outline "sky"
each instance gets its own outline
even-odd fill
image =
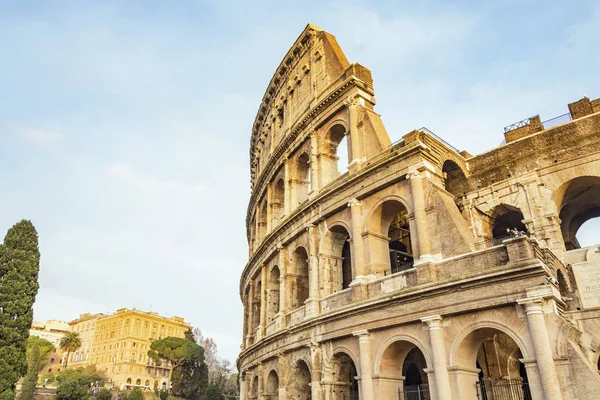
[[[216,341],[221,356],[235,362],[241,342],[242,308],[238,290],[239,276],[248,258],[244,218],[250,193],[249,146],[252,123],[269,80],[290,46],[309,22],[335,35],[350,62],[360,62],[373,72],[377,106],[393,142],[415,128],[425,126],[461,150],[476,154],[500,145],[504,126],[539,113],[543,121],[568,112],[567,104],[583,97],[600,98],[600,3],[596,1],[358,1],[151,1],[70,1],[0,0],[0,232],[22,219],[31,219],[38,230],[41,250],[40,289],[34,309],[36,320],[71,320],[85,312],[111,312],[124,307],[183,317]],[[600,231],[600,223],[594,219],[580,228],[580,242],[592,244]]]

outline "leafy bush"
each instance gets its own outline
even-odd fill
[[[129,392],[124,398],[126,400],[144,400],[144,395],[141,389],[137,388],[135,388]]]
[[[158,396],[160,400],[168,400],[169,396],[168,392],[165,390],[161,390],[158,392]]]
[[[98,392],[98,393],[96,397],[97,400],[110,400],[112,399],[112,395],[111,391],[105,388]]]
[[[85,368],[69,369],[62,371],[55,376],[58,383],[57,396],[57,400],[81,400],[89,398],[88,391],[91,385],[98,382],[100,386],[104,386],[104,377],[96,371],[94,367],[89,367]]]

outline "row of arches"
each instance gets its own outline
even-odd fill
[[[251,232],[251,242],[254,246],[267,235],[269,225],[273,228],[277,226],[284,220],[287,213],[291,212],[297,207],[308,200],[309,194],[313,189],[324,186],[346,172],[351,153],[347,137],[348,131],[344,123],[337,123],[327,129],[319,148],[319,155],[314,162],[310,159],[310,143],[296,155],[291,157],[288,162],[290,166],[287,175],[283,167],[275,174],[275,178],[270,183],[272,191],[270,199],[267,192],[258,203],[258,209],[252,223]]]
[[[158,381],[154,381],[153,386],[153,390],[159,390],[159,388],[163,390],[167,390],[167,383],[163,381],[161,385]],[[142,380],[139,378],[135,380],[135,385],[135,386],[140,387],[142,387]],[[133,380],[132,378],[127,378],[126,383],[127,386],[131,386],[134,385]],[[148,388],[149,390],[151,384],[150,380],[145,380],[143,387]]]
[[[485,327],[470,331],[459,344],[456,359],[459,370],[468,372],[456,375],[456,385],[460,391],[463,399],[493,399],[528,400],[532,398],[523,352],[512,336],[497,328]],[[292,368],[287,369],[286,383],[282,386],[278,371],[273,368],[267,373],[262,395],[267,399],[278,399],[283,388],[285,392],[285,398],[300,399],[310,399],[313,385],[318,385],[323,398],[334,400],[357,400],[361,398],[359,373],[357,367],[360,363],[355,354],[342,350],[337,350],[324,368],[317,374],[312,370],[307,362],[301,359],[292,363]],[[383,399],[426,400],[436,398],[431,356],[419,342],[406,338],[397,338],[386,345],[384,351],[375,361],[377,365],[375,369],[375,397]],[[249,399],[259,399],[259,376],[255,375],[247,384]],[[311,377],[316,375],[321,376],[316,383]],[[475,375],[467,371],[477,371]]]

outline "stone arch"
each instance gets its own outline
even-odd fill
[[[295,159],[293,171],[293,176],[292,180],[295,193],[295,202],[294,206],[297,206],[308,200],[308,195],[312,189],[312,175],[310,158],[310,154],[306,151],[302,151]]]
[[[292,309],[294,309],[302,307],[309,296],[309,257],[306,248],[302,246],[297,246],[292,255],[293,282],[292,289]]]
[[[343,345],[337,345],[330,350],[330,355],[328,358],[328,363],[331,364],[331,360],[333,360],[336,354],[346,354],[354,363],[357,369],[357,373],[359,374],[361,373],[360,368],[360,358],[355,351],[348,347]]]
[[[260,279],[256,279],[254,286],[253,297],[251,301],[252,311],[251,331],[250,334],[253,335],[258,327],[260,323],[261,303],[262,282]]]
[[[397,196],[387,196],[368,212],[365,224],[367,234],[364,238],[368,245],[369,267],[372,273],[378,276],[383,276],[404,271],[413,267],[414,261],[413,240],[416,236],[414,223],[411,223],[411,216],[404,200]]]
[[[259,378],[256,374],[251,381],[249,394],[249,398],[253,400],[258,399],[258,392]]]
[[[288,372],[290,376],[287,380],[288,383],[287,394],[290,398],[295,398],[302,399],[309,398],[311,393],[311,374],[310,363],[302,358],[296,358],[291,364],[292,368]]]
[[[278,374],[276,370],[272,369],[267,376],[265,388],[265,393],[269,399],[276,399],[278,395],[279,389],[279,378]]]
[[[409,343],[413,346],[419,349],[422,354],[424,355],[427,365],[431,366],[433,362],[432,359],[431,354],[427,346],[420,340],[415,336],[403,333],[401,334],[393,335],[380,345],[378,350],[374,359],[374,375],[381,375],[381,365],[385,351],[393,344],[399,342],[404,342]]]
[[[496,205],[492,213],[491,228],[491,238],[501,240],[511,236],[511,234],[505,230],[507,229],[511,230],[514,228],[521,232],[527,232],[527,228],[523,222],[525,218],[522,211],[516,206],[503,203]]]
[[[285,202],[285,184],[284,179],[281,177],[274,182],[272,193],[272,201],[271,205],[272,213],[272,227],[276,227],[282,222],[284,218]]]
[[[474,400],[482,397],[486,398],[509,387],[516,393],[517,398],[531,398],[529,383],[525,366],[520,360],[529,358],[529,352],[521,338],[513,331],[503,324],[491,322],[471,324],[461,335],[457,336],[451,348],[451,364],[457,367],[457,381],[462,400]],[[480,383],[476,387],[476,382]]]
[[[339,163],[340,158],[345,159],[348,163],[352,158],[351,145],[346,138],[349,137],[349,128],[344,120],[338,118],[331,121],[321,129],[323,133],[321,142],[319,147],[321,176],[324,185],[336,179],[345,171],[341,171]],[[343,146],[346,151],[345,157],[340,157],[340,152],[344,152]]]
[[[280,281],[281,277],[280,271],[277,265],[274,265],[270,270],[268,275],[267,298],[267,321],[270,322],[274,320],[276,315],[280,310]]]
[[[469,192],[469,187],[467,177],[463,169],[453,160],[447,158],[442,165],[442,172],[444,180],[444,186],[446,191],[450,193],[455,197],[460,197]]]
[[[368,212],[364,214],[363,220],[361,224],[363,227],[363,232],[373,230],[372,219],[374,213],[387,202],[395,202],[399,203],[410,213],[412,213],[411,203],[404,198],[398,195],[392,194],[394,195],[388,195],[384,197],[378,201],[370,208]]]
[[[579,229],[586,222],[591,219],[600,217],[600,176],[586,176],[579,176],[563,183],[553,194],[553,199],[556,205],[559,217],[561,221],[561,230],[566,250],[576,249],[581,247],[576,236]]]
[[[351,246],[350,247],[351,234],[347,224],[341,221],[337,221],[329,226],[321,240],[320,249],[325,265],[324,270],[326,287],[325,288],[327,294],[348,288],[355,274],[353,270]]]
[[[359,386],[357,378],[359,374],[356,360],[348,353],[344,351],[338,351],[333,353],[333,356],[329,362],[330,379],[332,383],[330,386],[332,400],[355,399],[359,399]]]
[[[532,349],[531,351],[527,344],[519,334],[512,328],[504,323],[489,320],[487,321],[483,321],[470,324],[463,328],[460,334],[456,335],[454,340],[450,348],[449,357],[450,365],[457,365],[458,357],[458,349],[465,338],[467,336],[472,332],[479,329],[494,329],[502,332],[509,336],[518,346],[523,354],[524,359],[534,358]]]

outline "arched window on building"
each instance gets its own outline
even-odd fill
[[[353,279],[352,262],[352,258],[350,244],[350,236],[348,231],[343,225],[334,225],[329,231],[326,239],[323,244],[323,248],[326,253],[331,255],[329,262],[331,278],[331,291],[334,292],[348,288]]]
[[[260,204],[260,206],[258,216],[258,224],[259,236],[258,241],[261,241],[266,236],[267,232],[267,219],[268,215],[267,211],[268,207],[267,200],[263,199]]]
[[[292,263],[294,270],[294,278],[292,302],[292,309],[294,309],[302,307],[309,296],[309,260],[307,251],[302,247],[298,247],[294,252],[292,256]]]
[[[295,202],[294,206],[298,206],[307,200],[309,192],[312,190],[311,183],[311,178],[310,159],[308,154],[304,151],[298,158],[296,163],[295,174],[293,181],[295,196]]]
[[[444,183],[446,191],[457,197],[463,196],[465,194],[469,191],[467,178],[459,166],[455,162],[451,160],[446,160],[443,165],[442,170],[444,177]]]
[[[521,210],[514,206],[505,204],[501,204],[496,206],[492,215],[493,219],[492,232],[492,236],[494,239],[494,244],[499,244],[500,241],[512,236],[512,235],[509,231],[516,228],[519,232],[527,232],[527,228],[523,222],[524,218]]]
[[[272,227],[276,227],[282,222],[284,217],[285,185],[284,181],[281,177],[273,186],[272,203],[271,205],[272,209]]]
[[[324,136],[323,143],[321,147],[321,173],[324,185],[334,180],[347,171],[348,161],[351,159],[350,148],[346,139],[346,128],[341,124],[336,124],[329,129]]]
[[[366,240],[370,249],[370,256],[371,270],[378,276],[382,276],[400,272],[407,270],[413,267],[414,263],[411,234],[409,222],[408,211],[404,204],[398,200],[394,199],[390,199],[377,207],[370,216],[367,226],[367,234],[363,240]]]
[[[254,295],[252,305],[253,309],[252,316],[252,330],[251,334],[254,335],[260,323],[261,303],[262,283],[259,279],[255,285],[254,290]]]
[[[267,378],[266,389],[266,399],[278,399],[279,383],[279,379],[277,374],[273,369],[269,374]]]
[[[269,274],[268,292],[267,294],[268,300],[267,317],[268,323],[274,320],[276,315],[280,310],[280,272],[278,267],[274,266],[271,270]]]
[[[600,177],[590,176],[583,176],[574,179],[564,184],[555,192],[554,196],[559,212],[559,217],[561,221],[561,230],[566,250],[571,250],[598,244],[598,238],[597,229],[600,225]]]

